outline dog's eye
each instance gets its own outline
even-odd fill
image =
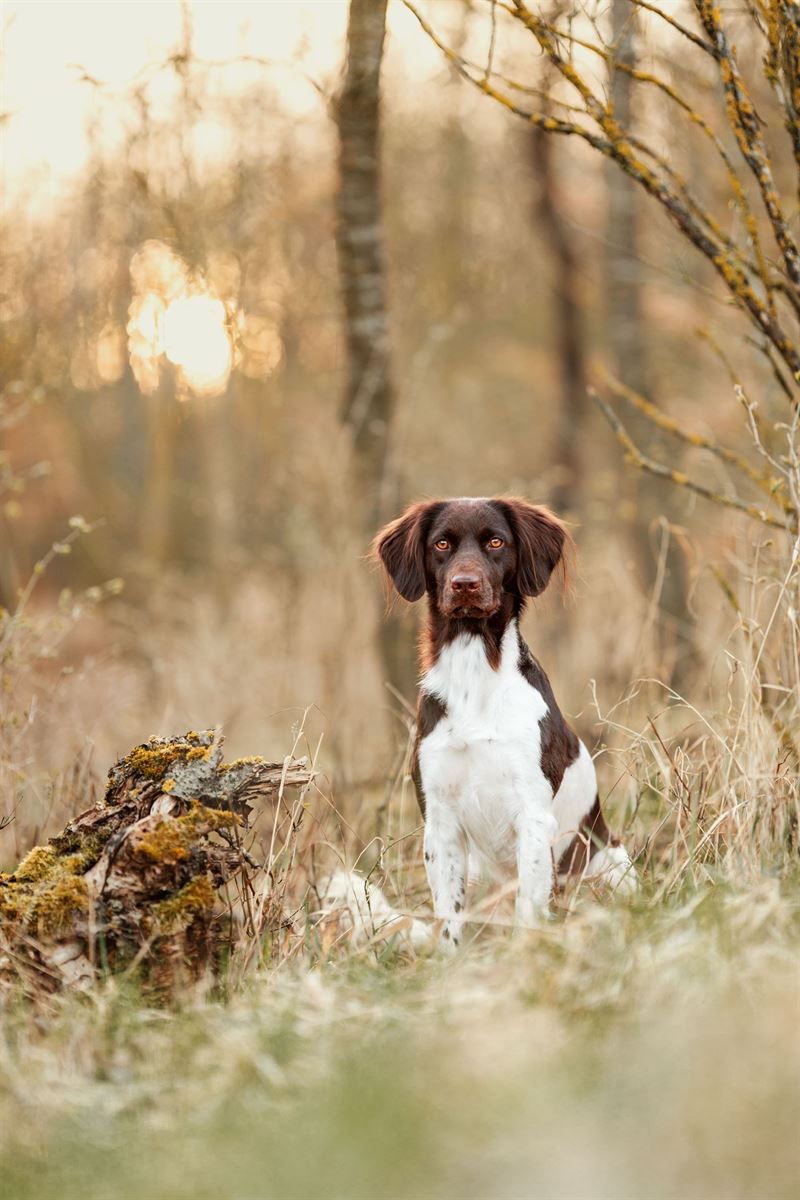
[[[504,540],[499,537],[494,537],[490,539],[488,544],[490,548],[495,549],[501,548],[504,544]]]
[[[437,550],[444,551],[450,548],[450,542],[446,539],[440,539],[435,543],[435,547]]]

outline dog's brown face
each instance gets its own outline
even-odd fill
[[[439,612],[448,619],[488,618],[498,611],[505,593],[521,598],[540,594],[562,557],[569,536],[559,521],[548,511],[518,499],[485,499],[481,498],[423,502],[413,505],[379,534],[374,548],[399,594],[412,602],[427,592],[434,599]]]

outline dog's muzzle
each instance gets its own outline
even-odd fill
[[[451,577],[445,587],[441,606],[445,615],[451,617],[468,617],[477,618],[490,616],[497,608],[497,603],[492,593],[492,589],[486,580],[477,574],[462,573]]]

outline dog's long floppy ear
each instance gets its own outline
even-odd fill
[[[426,590],[425,553],[425,538],[431,521],[441,505],[438,501],[414,503],[398,518],[386,526],[377,536],[373,544],[373,554],[379,560],[392,583],[402,598],[412,602],[420,599]]]
[[[537,597],[546,587],[554,570],[560,566],[566,578],[566,558],[573,548],[573,542],[564,525],[547,509],[517,498],[496,500],[508,521],[515,536],[517,552],[516,584],[519,595],[526,597]]]

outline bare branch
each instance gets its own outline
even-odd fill
[[[767,268],[760,251],[755,221],[746,221],[758,262],[755,268],[721,230],[718,223],[656,151],[648,146],[645,157],[656,163],[657,170],[642,159],[641,142],[620,126],[607,102],[598,98],[571,61],[563,55],[561,33],[519,0],[513,0],[513,9],[504,3],[499,5],[527,28],[560,75],[574,87],[583,102],[587,116],[600,125],[601,135],[574,121],[522,109],[483,78],[472,76],[463,59],[443,42],[409,0],[403,0],[423,29],[465,79],[523,119],[550,132],[577,136],[608,157],[657,200],[680,231],[710,261],[738,306],[749,314],[789,368],[795,381],[800,385],[800,351],[780,324],[770,292],[776,283],[767,276]],[[737,181],[740,205],[746,204],[744,193]],[[762,288],[766,298],[758,294]],[[737,180],[733,171],[731,181]]]
[[[713,45],[705,41],[655,5],[645,0],[631,0],[636,7],[649,12],[659,17],[696,46],[712,57],[717,58],[716,50]]]
[[[718,442],[710,436],[686,429],[682,425],[640,394],[617,379],[601,367],[599,373],[605,384],[613,393],[636,409],[652,424],[687,444],[699,449],[705,449],[741,472],[753,483],[779,504],[786,513],[797,516],[797,512],[792,503],[778,491],[784,481],[757,471],[741,454]]]
[[[729,496],[719,493],[692,479],[684,473],[660,463],[643,454],[635,444],[612,408],[594,388],[589,388],[590,394],[606,418],[620,444],[626,452],[626,460],[632,465],[655,476],[687,489],[718,505],[736,510],[763,524],[794,534],[798,532],[797,520],[787,522],[734,496]]]
[[[695,6],[706,31],[716,48],[727,104],[729,120],[743,156],[756,180],[778,244],[781,250],[789,277],[796,287],[800,287],[800,253],[784,217],[755,108],[722,24],[719,7],[711,0],[694,0]]]

